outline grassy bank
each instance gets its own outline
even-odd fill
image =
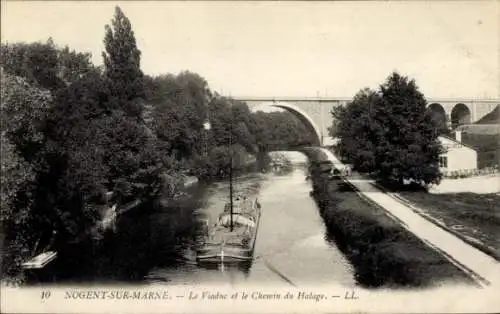
[[[400,195],[425,213],[440,221],[449,228],[456,234],[464,238],[478,248],[497,259],[500,260],[500,209],[498,205],[500,202],[500,195],[494,193],[490,194],[461,193],[447,194],[433,194],[421,192],[401,192]]]
[[[396,221],[387,215],[385,210],[359,196],[351,186],[340,180],[328,180],[326,175],[315,174],[312,179],[316,189],[315,197],[329,236],[346,256],[354,267],[356,279],[360,285],[367,287],[393,287],[397,288],[410,287],[428,287],[449,281],[472,282],[465,274],[449,262],[439,253],[428,246],[414,235],[406,230]],[[312,159],[315,154],[309,154]]]

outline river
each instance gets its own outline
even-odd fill
[[[188,259],[174,263],[165,261],[169,259],[163,252],[163,239],[169,231],[165,214],[161,212],[151,212],[142,216],[126,217],[118,225],[118,235],[121,240],[113,243],[113,248],[93,258],[83,276],[79,270],[84,268],[82,260],[80,269],[73,266],[65,276],[64,282],[97,283],[122,283],[190,285],[205,284],[214,284],[220,286],[236,286],[249,284],[279,286],[336,284],[348,287],[355,285],[352,267],[331,239],[327,239],[324,224],[318,212],[315,201],[310,197],[311,183],[305,180],[304,168],[297,167],[293,172],[285,175],[265,174],[249,174],[235,179],[235,192],[241,191],[256,194],[262,206],[262,213],[255,251],[255,259],[249,268],[224,268],[208,269],[200,267]],[[198,212],[213,222],[228,199],[229,183],[219,182],[204,188]],[[295,162],[304,162],[307,158],[299,153],[290,152],[288,157]]]
[[[312,186],[305,179],[304,169],[297,168],[291,174],[278,176],[271,174],[246,176],[235,180],[235,191],[256,192],[263,209],[255,251],[255,259],[249,269],[204,269],[192,264],[175,267],[159,267],[151,269],[146,277],[149,282],[168,282],[174,284],[211,284],[237,286],[244,284],[289,285],[328,284],[335,283],[348,286],[354,285],[353,272],[348,262],[334,244],[325,238],[325,228],[314,201],[309,195]],[[213,222],[228,198],[228,183],[219,183],[211,186],[206,196],[209,201],[200,210]],[[298,153],[290,153],[290,158],[297,162],[304,162],[306,157]]]

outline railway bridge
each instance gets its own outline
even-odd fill
[[[284,109],[292,113],[304,123],[310,130],[316,134],[318,146],[328,146],[334,143],[328,132],[330,125],[331,117],[330,113],[333,108],[337,106],[345,105],[353,99],[351,98],[315,97],[308,98],[306,97],[233,97],[234,99],[245,102],[253,110],[263,106],[271,106]],[[442,123],[445,123],[452,128],[462,125],[476,122],[500,105],[500,99],[468,99],[462,98],[449,99],[427,98],[428,107]]]

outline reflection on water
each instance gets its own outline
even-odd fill
[[[117,233],[108,235],[99,249],[90,245],[79,248],[80,253],[72,250],[58,261],[58,282],[137,283],[189,285],[204,284],[230,285],[253,284],[287,285],[312,284],[318,285],[335,283],[350,286],[355,285],[350,265],[334,244],[325,239],[325,228],[314,201],[309,195],[311,189],[310,182],[306,181],[303,169],[299,168],[293,172],[283,176],[276,176],[272,174],[252,174],[236,178],[234,191],[257,196],[262,206],[262,214],[256,242],[254,262],[235,265],[196,265],[194,252],[189,245],[196,239],[195,233],[177,243],[171,243],[165,239],[172,238],[173,224],[182,224],[182,221],[173,220],[172,210],[180,211],[183,216],[192,216],[192,208],[149,208],[125,215],[119,220]],[[211,222],[215,221],[229,197],[229,186],[226,181],[205,186],[194,194],[191,206],[195,208],[200,220],[207,219]],[[303,155],[296,153],[294,157],[301,162],[306,159]],[[185,227],[189,236],[189,226]]]
[[[329,284],[333,283],[351,286],[355,284],[353,278],[351,266],[332,242],[326,239],[325,228],[314,201],[309,195],[311,189],[310,182],[306,181],[303,169],[298,168],[293,172],[284,176],[276,176],[272,174],[256,174],[237,179],[235,183],[235,191],[256,195],[262,205],[262,215],[255,250],[254,262],[243,265],[224,265],[198,266],[193,262],[188,265],[172,267],[156,267],[150,271],[146,277],[147,281],[156,283],[168,281],[173,284],[215,284],[219,285],[266,284],[274,285],[321,284]],[[199,211],[202,217],[214,222],[228,198],[228,183],[222,182],[210,186],[206,193],[206,201]],[[295,158],[300,162],[306,160],[301,154],[295,154]]]

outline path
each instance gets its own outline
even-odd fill
[[[391,196],[391,193],[385,193],[375,186],[372,180],[363,180],[358,178],[347,180],[361,192],[365,196],[382,207],[402,222],[404,227],[435,249],[441,252],[445,257],[464,271],[475,277],[476,281],[482,285],[490,285],[494,287],[500,287],[500,263],[492,257],[469,245],[459,238],[427,220],[415,212],[410,208]],[[322,149],[330,161],[337,165],[343,164],[334,156],[332,152],[326,149]]]

